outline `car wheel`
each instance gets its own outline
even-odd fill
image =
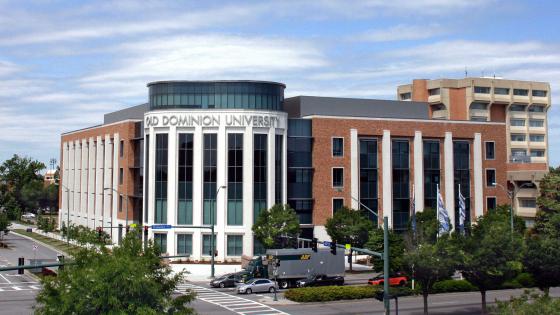
[[[224,288],[225,286],[225,285],[223,282],[219,284],[220,289],[221,288]]]
[[[280,284],[279,284],[282,289],[286,289],[290,286],[289,285],[288,281],[287,281],[283,280],[285,281],[280,281]]]
[[[246,292],[246,294],[252,294],[252,290],[251,289],[247,289]]]
[[[273,293],[277,290],[273,287],[270,287],[269,290],[270,293]]]

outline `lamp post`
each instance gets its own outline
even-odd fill
[[[129,199],[128,195],[123,193],[119,193],[116,189],[106,187],[108,188],[104,188],[104,190],[111,190],[115,192],[117,194],[122,197],[123,195],[126,199],[125,201],[126,203],[126,217],[125,226],[128,226],[128,202],[129,204],[128,199]]]
[[[514,204],[515,196],[520,189],[524,187],[528,187],[533,184],[525,183],[521,184],[517,189],[514,184],[513,190],[509,190],[504,187],[504,186],[500,184],[495,182],[496,183],[492,183],[494,187],[495,186],[499,187],[506,193],[510,199],[510,232],[513,238],[514,224],[513,206]]]
[[[211,209],[210,218],[211,216],[211,235],[210,239],[211,255],[211,278],[215,277],[215,252],[214,231],[214,210],[216,209]],[[214,203],[215,207],[213,208],[217,208],[217,200],[220,189],[224,188],[225,189],[228,187],[224,185],[221,186],[219,186],[216,192],[216,199]]]
[[[70,217],[69,212],[69,195],[70,191],[68,187],[67,187],[61,183],[60,184],[61,186],[66,189],[67,193],[67,222],[66,231],[67,245],[69,248],[69,221]]]

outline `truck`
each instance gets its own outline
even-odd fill
[[[316,252],[309,248],[300,248],[298,249],[270,249],[266,251],[266,257],[256,256],[247,264],[248,278],[266,278],[277,281],[280,288],[284,289],[296,286],[296,281],[307,278],[311,275],[324,275],[328,277],[344,277],[345,270],[344,253],[343,249],[337,249],[336,255],[332,254],[330,249],[319,248]]]

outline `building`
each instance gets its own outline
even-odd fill
[[[371,209],[381,217],[388,216],[391,229],[402,230],[407,226],[412,202],[416,211],[435,206],[438,185],[454,223],[458,223],[458,189],[466,197],[467,221],[472,222],[486,211],[508,201],[505,191],[495,189],[494,183],[507,186],[507,125],[505,121],[434,120],[427,102],[379,100],[301,96],[284,99],[284,84],[260,81],[164,81],[149,83],[148,103],[105,115],[104,124],[63,134],[61,141],[61,221],[108,229],[116,243],[122,235],[122,227],[134,223],[150,226],[149,235],[170,254],[190,254],[193,260],[209,260],[211,236],[208,226],[215,225],[217,260],[239,260],[241,255],[261,254],[263,249],[254,239],[251,228],[260,212],[278,203],[287,203],[296,211],[302,228],[302,236],[328,240],[324,224],[340,206]],[[379,225],[379,220],[372,214],[371,219]]]
[[[409,100],[427,102],[429,107],[430,117],[434,119],[484,121],[505,122],[507,135],[507,166],[508,190],[515,191],[514,207],[518,215],[524,217],[529,224],[533,222],[536,212],[536,198],[538,194],[538,183],[548,171],[548,150],[547,113],[551,105],[550,84],[543,82],[508,80],[499,78],[466,78],[462,79],[414,80],[412,84],[398,86],[398,99],[405,101]],[[495,189],[504,189],[498,185]]]
[[[50,169],[46,171],[44,177],[44,184],[47,185],[55,184],[56,182],[56,169]]]

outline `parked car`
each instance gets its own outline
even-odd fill
[[[226,274],[216,278],[210,282],[210,286],[213,287],[218,287],[222,288],[229,287],[235,287],[236,283],[241,282],[241,277],[237,274]]]
[[[250,294],[254,292],[270,292],[272,293],[278,290],[278,284],[275,282],[268,279],[260,278],[256,278],[250,280],[244,284],[238,286],[237,293],[242,294]]]
[[[22,218],[25,219],[34,219],[36,217],[35,214],[31,213],[26,213],[22,215]]]
[[[310,275],[308,278],[296,281],[296,286],[299,287],[324,286],[335,285],[344,285],[344,277],[340,276],[335,276],[329,277],[323,274],[318,275]]]
[[[405,275],[396,274],[389,277],[389,285],[392,286],[403,286],[407,284],[408,283],[408,279]],[[381,274],[377,276],[368,280],[368,284],[371,285],[383,285],[384,283],[384,276],[385,275]]]

